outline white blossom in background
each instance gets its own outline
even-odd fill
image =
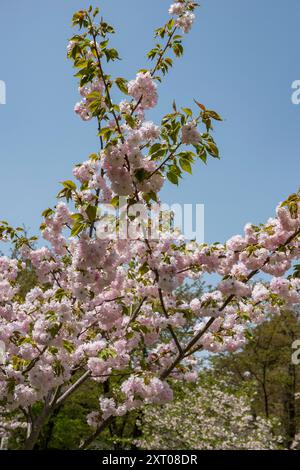
[[[281,448],[281,437],[275,432],[279,423],[275,420],[269,420],[259,416],[254,417],[251,410],[251,400],[248,393],[229,393],[222,382],[212,384],[206,383],[202,385],[202,379],[192,391],[184,389],[185,398],[177,399],[162,407],[146,407],[142,419],[142,426],[143,436],[138,442],[139,447],[148,450],[154,449],[211,450],[258,450],[277,449]]]

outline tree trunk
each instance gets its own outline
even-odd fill
[[[41,431],[44,425],[47,421],[52,411],[52,407],[51,407],[47,405],[46,404],[41,413],[37,418],[32,424],[31,431],[25,442],[24,449],[25,450],[33,450],[34,447],[39,437]]]
[[[263,376],[262,385],[264,398],[264,402],[265,412],[266,418],[269,418],[269,400],[266,385],[267,382],[266,377],[266,366],[264,363],[263,370]]]

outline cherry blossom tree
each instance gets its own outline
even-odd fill
[[[229,390],[225,380],[212,381],[202,377],[195,389],[189,391],[183,388],[182,392],[188,392],[183,397],[179,397],[172,402],[160,407],[150,406],[146,407],[143,413],[142,422],[143,436],[138,442],[139,446],[144,449],[164,449],[233,450],[264,450],[278,449],[282,447],[282,439],[278,432],[278,424],[276,419],[271,420],[260,416],[255,416],[251,408],[251,401],[254,397],[250,386],[247,390]]]
[[[266,312],[279,311],[281,306],[299,303],[299,271],[285,278],[300,252],[300,192],[295,193],[278,205],[275,216],[262,225],[247,224],[243,235],[234,236],[224,244],[199,244],[147,216],[154,206],[159,209],[159,192],[166,181],[178,185],[183,173],[191,173],[193,164],[220,156],[213,135],[212,122],[222,120],[219,115],[196,100],[192,107],[180,107],[174,102],[171,110],[156,124],[146,119],[146,112],[157,105],[159,83],[183,52],[183,35],[188,33],[194,21],[197,4],[187,0],[180,0],[169,7],[170,20],[155,32],[156,45],[148,54],[153,68],[141,69],[132,80],[108,75],[110,63],[119,59],[118,51],[111,46],[112,26],[98,17],[99,9],[80,10],[73,15],[73,26],[79,29],[68,44],[68,56],[73,62],[79,82],[80,101],[75,105],[75,112],[85,121],[95,121],[100,147],[73,170],[74,180],[63,181],[57,205],[44,211],[41,232],[45,245],[35,247],[36,237],[27,237],[22,228],[13,228],[6,221],[0,224],[0,241],[12,244],[22,255],[21,260],[0,257],[0,340],[4,345],[0,368],[0,404],[7,411],[22,415],[27,427],[24,449],[33,449],[48,418],[88,379],[99,383],[99,407],[86,418],[94,429],[80,448],[86,449],[115,416],[121,416],[146,404],[163,404],[172,400],[172,380],[196,380],[197,370],[193,356],[200,350],[219,352],[235,350],[246,342],[248,325],[262,321]],[[221,279],[215,290],[186,302],[176,297],[176,289],[188,280],[200,278],[205,273],[217,273]],[[19,294],[18,279],[27,266],[35,272],[36,284],[25,296]],[[272,276],[269,287],[253,280],[260,271]],[[102,208],[105,203],[116,209],[115,215],[107,215]],[[136,206],[144,215],[142,224]]]

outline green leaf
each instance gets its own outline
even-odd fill
[[[113,207],[118,208],[119,206],[119,196],[115,196],[110,202],[110,203]]]
[[[167,173],[167,177],[169,181],[173,184],[179,185],[178,184],[178,177],[174,172],[170,171]]]
[[[195,153],[191,151],[185,151],[178,153],[177,157],[184,158],[186,160],[188,160],[191,164],[194,161]]]
[[[114,61],[115,60],[120,60],[117,49],[112,48],[110,49],[105,49],[104,52],[106,56],[107,62],[111,61],[110,60]]]
[[[98,353],[98,357],[104,360],[106,360],[110,358],[114,358],[117,357],[117,351],[114,349],[110,348],[106,348],[104,349]]]
[[[90,160],[95,162],[99,160],[99,155],[95,153],[91,154],[90,154],[89,158]]]
[[[128,93],[128,81],[121,77],[120,77],[115,80],[115,82],[116,84],[120,90],[121,91],[125,94],[127,95]]]
[[[131,325],[131,329],[134,331],[141,332],[145,334],[149,333],[150,330],[149,329],[146,325],[141,324],[138,322],[133,322]]]
[[[48,331],[46,332],[49,332],[52,338],[55,338],[60,330],[61,328],[61,324],[57,323],[54,324],[46,330]]]
[[[219,151],[217,147],[214,142],[207,142],[206,145],[207,148],[209,153],[215,158],[219,158]]]
[[[63,346],[66,351],[70,353],[73,353],[75,351],[75,347],[70,341],[64,340],[63,341]]]
[[[97,6],[94,11],[93,16],[94,18],[98,15],[100,10],[99,9]]]
[[[88,217],[90,222],[93,223],[95,221],[97,213],[97,207],[93,205],[88,205],[88,206],[85,211]]]
[[[151,160],[155,160],[160,158],[166,155],[167,150],[168,150],[167,146],[163,145],[161,145],[159,149],[155,152],[154,152],[149,156],[151,156]]]
[[[54,298],[60,301],[61,301],[63,297],[67,297],[68,295],[64,289],[60,288],[55,292]]]
[[[182,108],[182,109],[184,112],[185,113],[189,116],[192,116],[192,110],[189,108]]]
[[[181,168],[185,171],[191,174],[192,174],[192,168],[190,162],[188,160],[181,158],[180,157],[179,161]]]
[[[54,362],[52,366],[54,372],[56,376],[60,376],[64,372],[64,368],[59,360],[58,360],[54,361]]]
[[[106,141],[108,141],[113,133],[113,130],[109,127],[105,127],[103,128],[99,131],[98,135],[103,137]]]
[[[99,114],[102,109],[103,109],[102,98],[100,93],[96,91],[95,91],[86,96],[88,100],[89,100],[88,105],[89,110],[95,115]]]
[[[174,54],[177,56],[175,57],[180,57],[183,53],[183,48],[182,44],[178,41],[175,41],[173,44],[173,48]]]
[[[149,156],[150,156],[155,153],[161,149],[162,144],[158,143],[156,143],[152,145],[149,150]]]
[[[204,163],[206,164],[207,162],[207,154],[204,148],[203,148],[201,152],[200,152],[198,156],[199,156],[199,157],[203,162]]]
[[[171,58],[167,57],[165,58],[165,62],[168,66],[172,66],[173,62],[173,60]]]
[[[76,236],[80,233],[86,228],[86,224],[85,223],[75,222],[72,227],[71,234],[72,237]]]
[[[222,121],[222,119],[219,114],[218,114],[214,111],[210,110],[206,110],[206,114],[207,114],[212,118],[219,121]]]
[[[146,274],[149,270],[149,267],[147,263],[146,262],[140,267],[139,272],[142,275]]]
[[[51,310],[47,312],[45,316],[47,320],[48,320],[54,323],[55,322],[57,321],[57,315],[55,311]]]
[[[294,271],[292,277],[295,278],[300,278],[300,264],[298,264],[294,266]]]
[[[106,40],[101,42],[100,43],[100,47],[103,49],[105,49],[109,42],[109,39]]]
[[[127,124],[132,128],[134,128],[136,124],[136,122],[133,116],[132,116],[128,114],[127,114],[123,116],[125,117],[124,118]]]
[[[76,214],[72,214],[71,217],[75,222],[85,221],[84,220],[83,215],[79,213],[74,213]]]
[[[206,110],[205,106],[197,101],[197,100],[194,99],[194,101],[201,110],[205,112]]]
[[[152,200],[156,202],[158,202],[158,198],[156,193],[153,191],[148,192],[150,193],[143,194],[143,196],[145,200],[145,201],[149,203]]]
[[[150,173],[143,168],[139,168],[134,171],[134,175],[138,182],[142,182],[143,181],[148,177]]]
[[[42,212],[42,216],[46,218],[52,215],[55,212],[50,208],[47,209]]]
[[[75,192],[76,188],[76,184],[73,181],[69,180],[65,180],[67,181],[62,182],[62,185],[65,186],[63,187],[67,189],[74,190]]]

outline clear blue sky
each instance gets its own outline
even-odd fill
[[[199,163],[192,176],[187,176],[178,189],[168,184],[162,195],[166,202],[205,203],[206,242],[223,241],[235,233],[240,233],[246,221],[261,223],[272,214],[276,204],[299,186],[300,107],[291,103],[291,82],[300,78],[299,59],[299,28],[300,0],[203,0],[197,14],[197,22],[185,42],[186,53],[161,86],[159,108],[148,117],[157,119],[169,110],[174,97],[179,105],[188,106],[195,98],[221,114],[226,120],[215,128],[215,137],[221,151],[221,162],[211,159],[207,167]],[[13,224],[24,224],[35,233],[40,222],[40,213],[44,208],[54,205],[60,181],[70,178],[73,164],[82,161],[97,148],[94,124],[83,122],[73,114],[73,107],[78,98],[76,81],[70,64],[66,58],[66,42],[71,33],[70,22],[73,11],[89,6],[90,1],[82,0],[0,0],[0,80],[5,80],[7,87],[7,104],[0,107],[0,156],[1,162],[0,219],[7,219]],[[152,30],[164,23],[171,0],[94,0],[93,6],[101,6],[103,15],[115,25],[118,33],[113,41],[124,59],[110,70],[131,79],[146,62],[143,54],[152,46]]]

